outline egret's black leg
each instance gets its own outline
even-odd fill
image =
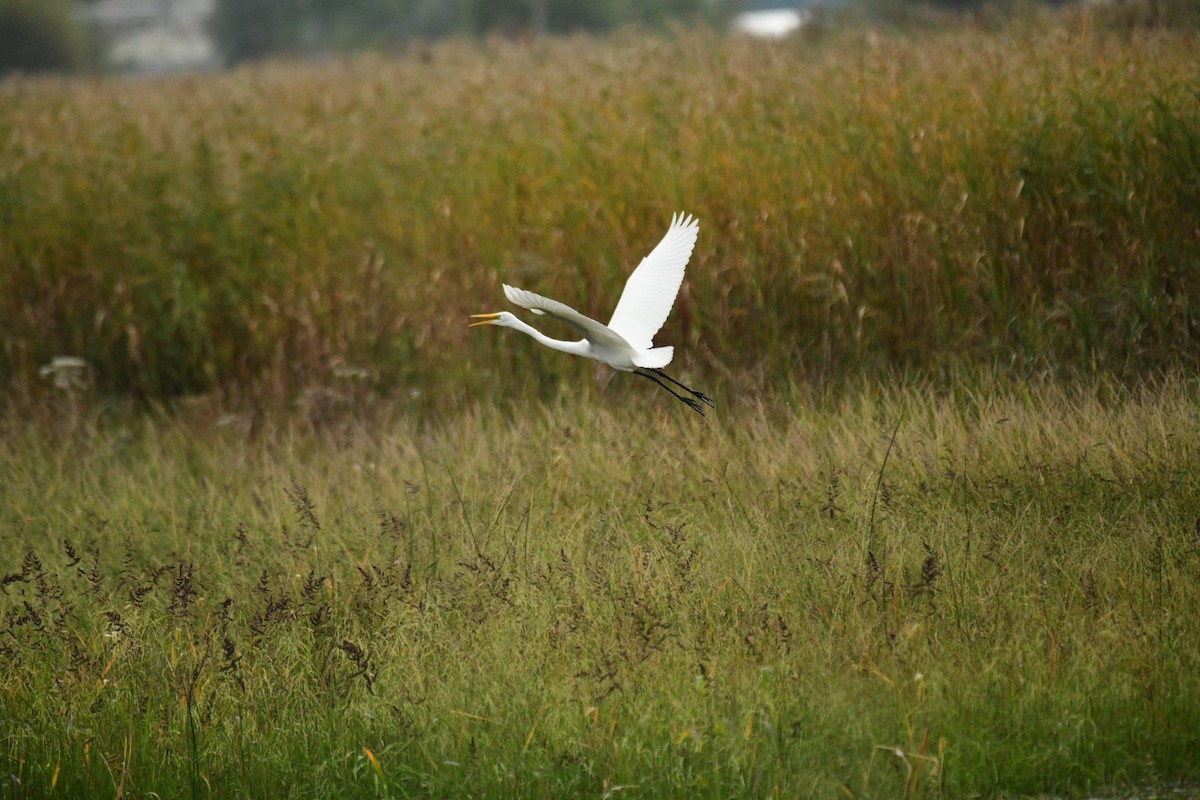
[[[682,388],[697,398],[710,406],[715,407],[713,400],[703,393],[689,387],[670,376],[660,369],[651,370],[661,377]]]
[[[645,371],[638,369],[633,373],[654,382],[666,390],[673,396],[686,404],[703,417],[705,415],[700,403],[690,397],[686,397],[678,393],[665,383],[664,383],[651,371]]]

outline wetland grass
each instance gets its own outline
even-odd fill
[[[703,421],[669,407],[605,408],[586,398],[518,411],[478,410],[437,431],[419,430],[402,414],[318,431],[306,420],[249,438],[230,426],[176,418],[81,423],[58,436],[6,418],[0,494],[3,693],[5,796],[563,796],[621,794],[632,797],[1069,795],[1143,782],[1195,780],[1200,714],[1200,537],[1200,430],[1194,381],[1170,380],[1135,391],[1109,386],[942,393],[923,385],[812,397],[791,414],[747,405]]]
[[[403,397],[422,415],[481,396],[552,398],[579,368],[526,347],[467,335],[465,316],[504,303],[496,288],[505,281],[560,299],[593,316],[612,306],[626,277],[680,207],[696,212],[702,227],[685,285],[661,339],[678,346],[680,368],[757,391],[782,379],[817,383],[900,368],[937,376],[962,363],[1015,372],[1103,370],[1128,379],[1200,365],[1196,329],[1200,234],[1196,226],[1200,164],[1200,68],[1187,33],[1145,32],[1120,38],[1060,21],[1035,34],[964,29],[908,37],[849,32],[825,42],[769,44],[699,34],[438,45],[395,60],[366,56],[316,64],[278,63],[216,75],[113,81],[8,80],[0,91],[0,373],[19,392],[56,356],[81,356],[94,366],[99,388],[156,402],[208,391],[249,394],[257,405],[274,406],[314,389]]]

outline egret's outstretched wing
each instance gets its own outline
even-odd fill
[[[565,323],[577,331],[581,336],[594,344],[601,344],[622,347],[628,346],[624,340],[603,324],[586,316],[561,302],[524,290],[504,284],[503,289],[508,300],[516,305],[530,310],[538,314],[544,314]]]
[[[683,278],[685,269],[697,239],[699,228],[699,220],[681,213],[673,216],[671,225],[661,241],[630,275],[608,326],[637,350],[648,350],[652,345],[652,340],[669,316]]]

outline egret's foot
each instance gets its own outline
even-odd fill
[[[696,398],[712,407],[716,407],[714,401],[703,393],[692,388],[672,377],[661,369],[655,369],[653,372],[675,385],[685,390]]]

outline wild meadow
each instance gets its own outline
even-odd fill
[[[61,429],[51,434],[7,420],[0,511],[5,540],[2,698],[4,797],[816,796],[887,797],[1060,795],[1197,778],[1200,709],[1200,412],[1195,381],[1173,380],[1132,392],[1113,385],[1004,394],[873,388],[781,409],[749,404],[707,421],[645,398],[616,409],[577,399],[506,414],[484,407],[431,434],[402,417],[320,431],[294,427],[249,440],[235,423],[205,428],[188,419],[145,419],[118,427],[62,408]]]
[[[608,314],[628,273],[682,209],[700,216],[702,231],[679,302],[664,334],[687,355],[676,368],[756,391],[790,381],[822,382],[895,368],[938,376],[963,363],[1013,373],[1103,369],[1125,378],[1198,365],[1196,300],[1200,287],[1200,67],[1190,35],[1152,32],[1120,37],[1093,31],[1084,16],[1025,34],[957,30],[909,37],[854,33],[776,45],[702,35],[444,44],[415,50],[408,56],[249,67],[226,74],[138,80],[8,81],[0,88],[0,369],[13,390],[35,383],[38,369],[57,355],[82,356],[94,366],[99,389],[153,401],[216,391],[275,405],[309,389],[403,397],[426,415],[482,395],[548,399],[579,376],[578,364],[509,337],[472,335],[461,323],[469,313],[502,310],[502,280],[545,293],[599,317]]]
[[[252,66],[221,74],[145,79],[7,80],[0,94],[0,798],[82,797],[1103,797],[1200,785],[1200,320],[1200,68],[1188,33],[1107,33],[1070,10],[1036,25],[909,34],[847,30],[775,45],[692,33],[416,45],[407,54]],[[658,341],[677,346],[673,373],[713,395],[719,405],[703,419],[645,382],[606,373],[507,331],[466,329],[467,314],[503,310],[502,280],[547,294],[605,320],[628,274],[681,208],[701,217],[701,235],[675,310]]]

